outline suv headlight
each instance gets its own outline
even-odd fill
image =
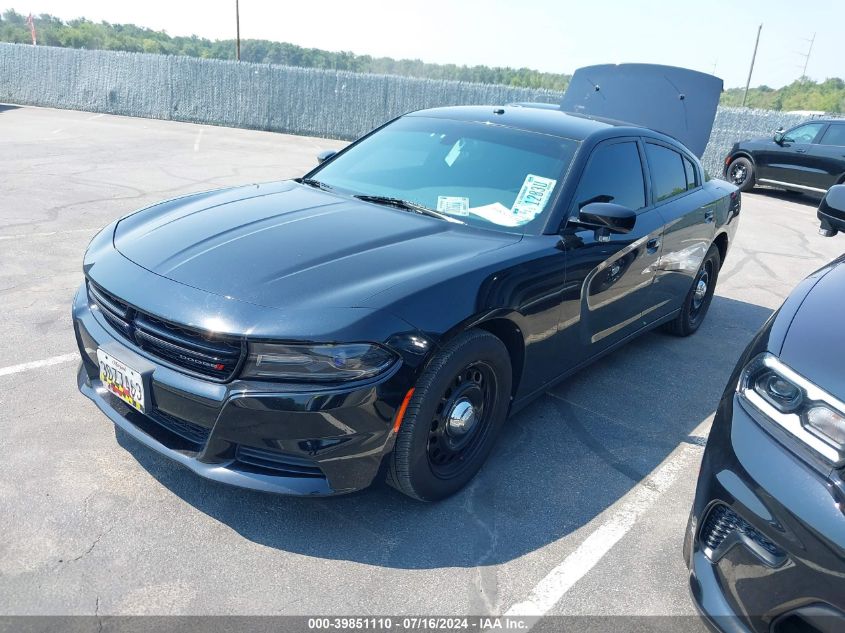
[[[835,466],[845,465],[845,404],[793,370],[770,353],[764,353],[751,360],[742,372],[737,387],[739,395],[774,423],[800,440]]]
[[[369,343],[309,345],[294,344],[252,343],[249,347],[249,354],[242,372],[242,377],[303,382],[337,382],[370,378],[382,373],[392,366],[399,359],[394,353],[378,345]]]

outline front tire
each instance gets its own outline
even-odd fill
[[[457,492],[472,479],[484,463],[507,416],[511,394],[512,372],[508,350],[499,338],[483,330],[470,330],[449,342],[431,361],[419,379],[405,413],[389,463],[387,483],[408,496],[426,502],[441,500]]]
[[[711,245],[697,273],[679,314],[674,320],[666,324],[666,331],[677,336],[688,336],[696,332],[701,325],[711,304],[721,265],[721,260],[719,252],[715,245]]]
[[[742,157],[738,157],[731,162],[727,170],[727,175],[728,181],[738,187],[741,191],[746,192],[751,190],[755,185],[755,178],[754,167],[752,163],[748,158]]]

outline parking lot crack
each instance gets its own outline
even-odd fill
[[[489,543],[488,547],[476,560],[474,566],[475,577],[474,582],[475,586],[488,614],[496,614],[500,612],[500,607],[498,593],[498,574],[494,567],[492,582],[485,578],[486,565],[494,553],[498,543],[498,530],[495,523],[495,514],[492,527],[487,519],[480,515],[475,509],[476,495],[479,488],[479,479],[475,479],[467,493],[464,508],[467,513],[488,537]],[[489,587],[485,588],[485,584],[493,586],[492,591]]]
[[[94,614],[97,624],[97,629],[98,633],[102,633],[101,632],[103,628],[103,624],[102,619],[99,613],[100,607],[100,597],[98,594],[96,597],[95,610]]]
[[[100,540],[113,530],[116,524],[114,524],[102,532],[98,535],[87,549],[83,552],[69,561],[70,562],[75,562],[80,560],[89,554],[90,554],[100,541]]]

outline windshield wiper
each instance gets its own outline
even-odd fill
[[[329,185],[318,180],[311,178],[295,178],[294,181],[298,183],[307,185],[316,188],[327,191],[330,191],[334,188]]]
[[[355,198],[368,202],[387,205],[397,208],[437,218],[451,222],[463,224],[463,222],[446,214],[436,211],[425,206],[414,202],[393,197],[372,195],[362,195],[354,195]]]

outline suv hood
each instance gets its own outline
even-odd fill
[[[153,273],[200,290],[249,303],[276,308],[296,308],[359,307],[366,299],[404,281],[432,276],[433,281],[469,269],[478,255],[520,241],[521,235],[472,228],[400,210],[350,199],[288,181],[208,192],[168,201],[138,212],[120,221],[115,229],[114,246],[126,258]]]
[[[785,336],[779,357],[794,370],[841,400],[845,402],[845,374],[842,370],[842,364],[845,357],[845,332],[841,317],[845,292],[845,256],[831,263],[826,274],[820,278],[808,293],[794,315]]]

